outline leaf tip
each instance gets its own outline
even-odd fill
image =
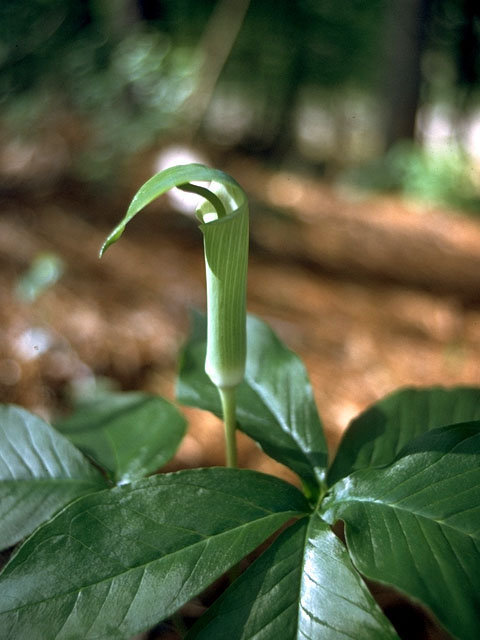
[[[118,240],[122,234],[126,226],[122,224],[117,227],[106,239],[103,244],[99,252],[99,258],[102,258],[108,248]]]

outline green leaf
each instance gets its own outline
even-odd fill
[[[422,435],[409,445],[392,465],[379,469],[360,470],[338,482],[324,501],[322,517],[331,523],[344,519],[347,544],[358,570],[370,578],[391,584],[426,604],[450,632],[463,640],[478,640],[480,634],[480,422],[475,422],[441,428]]]
[[[0,405],[0,548],[7,548],[22,539],[61,508],[79,496],[102,489],[106,486],[106,481],[101,475],[71,443],[40,418],[19,407],[8,405]]]
[[[266,324],[257,318],[248,315],[247,324],[247,359],[245,381],[237,388],[237,417],[240,429],[255,440],[268,455],[294,470],[308,486],[318,486],[323,482],[327,460],[327,447],[322,426],[316,408],[311,387],[304,366],[296,355],[285,347]],[[211,411],[217,415],[221,416],[221,407],[218,393],[203,370],[206,346],[205,318],[199,314],[194,314],[192,333],[183,353],[177,389],[177,398],[182,403]]]
[[[141,478],[156,471],[173,457],[185,433],[186,421],[174,406],[160,397],[140,392],[104,394],[98,399],[80,404],[72,416],[60,422],[55,426],[76,445],[110,473],[116,483],[124,483]]]
[[[250,640],[269,640],[273,639],[290,640],[316,639],[329,640],[392,640],[398,637],[351,563],[346,549],[316,513],[309,518],[300,520],[281,534],[275,541],[210,608],[187,635],[187,640]]]
[[[273,477],[247,470],[211,468],[155,476],[79,499],[38,530],[20,549],[0,575],[0,638],[26,638],[33,640],[91,640],[95,638],[126,639],[171,615],[289,520],[304,513],[308,507],[303,496],[295,487]]]
[[[330,486],[343,477],[358,469],[389,464],[409,441],[423,433],[444,426],[480,419],[480,388],[459,387],[450,389],[436,387],[428,389],[406,388],[387,396],[373,405],[351,422],[341,442],[336,456],[328,473],[328,482]]]

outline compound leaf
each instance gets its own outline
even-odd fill
[[[340,479],[348,475],[354,470],[391,463],[406,444],[414,438],[430,430],[453,424],[471,421],[480,419],[480,388],[460,387],[449,389],[435,387],[428,389],[408,388],[392,393],[370,407],[351,422],[341,442],[336,456],[328,473],[328,482],[330,486]]]
[[[78,447],[92,458],[112,476],[116,483],[124,483],[144,477],[160,468],[173,457],[185,433],[186,421],[175,406],[160,397],[145,393],[135,392],[103,394],[99,399],[81,403],[71,416],[56,424],[56,427]]]
[[[11,405],[0,405],[0,548],[7,548],[22,539],[61,508],[81,495],[102,489],[107,486],[106,480],[70,442],[39,417],[19,407]]]
[[[187,640],[269,640],[280,638],[284,640],[313,640],[319,638],[323,640],[392,640],[398,637],[351,563],[346,549],[315,512],[308,518],[302,519],[283,532],[273,543],[214,604],[189,633]]]
[[[347,544],[358,570],[370,578],[391,584],[426,604],[451,633],[463,640],[477,640],[480,633],[480,422],[474,422],[436,429],[420,436],[401,452],[394,463],[383,468],[360,470],[334,485],[324,503],[322,517],[332,523],[338,519],[344,520]]]
[[[302,494],[295,487],[273,477],[247,470],[212,468],[158,475],[80,498],[35,532],[18,551],[0,576],[0,638],[26,638],[33,640],[81,640],[129,638],[172,614],[293,517],[303,515],[308,507]]]

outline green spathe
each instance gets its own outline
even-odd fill
[[[154,176],[142,186],[135,196],[124,218],[108,237],[101,250],[100,255],[122,235],[126,225],[138,212],[155,199],[174,187],[201,194],[207,200],[196,210],[201,223],[200,228],[204,236],[204,251],[206,268],[208,320],[208,341],[205,368],[212,381],[217,387],[225,389],[237,386],[243,379],[245,367],[246,349],[246,287],[248,252],[248,206],[245,193],[238,183],[225,173],[197,164],[189,164],[170,168]],[[191,181],[214,182],[208,189],[198,188]]]
[[[245,371],[246,349],[246,288],[248,249],[248,209],[244,195],[243,202],[239,207],[240,196],[244,194],[231,185],[218,189],[218,194],[226,206],[226,216],[204,223],[200,227],[204,236],[204,251],[206,271],[208,318],[207,349],[205,369],[214,384],[221,388],[229,388],[237,386],[243,379]],[[211,202],[205,201],[198,210],[206,219],[214,213]]]

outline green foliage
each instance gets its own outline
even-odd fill
[[[328,476],[329,484],[333,485],[337,480],[350,474],[355,470],[392,463],[401,451],[410,441],[428,431],[451,424],[480,420],[480,389],[464,387],[449,389],[438,387],[429,389],[418,389],[408,388],[392,393],[365,411],[352,421],[340,445],[335,458],[329,470]]]
[[[480,192],[473,178],[472,161],[460,147],[450,147],[445,150],[429,151],[408,142],[402,142],[393,147],[385,156],[367,165],[346,171],[342,179],[363,189],[388,191],[392,190],[433,205],[463,209],[478,214],[480,202]]]
[[[340,518],[345,521],[347,544],[356,567],[366,576],[393,585],[429,606],[438,618],[456,637],[473,639],[479,635],[480,553],[480,469],[478,456],[480,451],[480,421],[449,426],[431,431],[410,442],[393,463],[385,467],[364,469],[335,484],[321,509],[323,518],[331,524]]]
[[[390,584],[425,604],[451,633],[463,640],[474,640],[480,631],[478,616],[480,585],[480,421],[443,426],[476,414],[478,390],[458,388],[450,391],[438,389],[406,390],[374,405],[348,429],[338,455],[349,464],[334,461],[330,475],[334,479],[325,495],[317,491],[317,503],[307,502],[295,488],[274,478],[246,470],[214,469],[184,471],[137,480],[109,490],[102,481],[89,487],[89,494],[76,500],[63,486],[65,509],[49,522],[50,513],[41,513],[29,528],[46,521],[20,548],[5,569],[1,578],[0,625],[2,637],[63,638],[126,638],[168,617],[290,519],[296,519],[232,585],[189,633],[188,638],[247,638],[261,631],[261,638],[344,638],[396,638],[395,633],[375,603],[358,573]],[[303,407],[304,422],[299,416],[300,406],[311,402],[311,389],[299,362],[258,319],[249,318],[249,346],[273,369],[265,371],[249,362],[237,414],[241,427],[298,474],[308,486],[319,469],[325,471],[325,456],[311,456],[324,441],[319,418],[308,418],[311,409]],[[200,407],[220,408],[204,369],[205,335],[203,318],[199,318],[185,352],[179,382],[179,395]],[[130,424],[130,441],[152,424],[147,414],[136,421],[132,396],[72,417],[70,424],[87,424],[89,412],[95,424]],[[327,526],[340,519],[345,520],[346,549]],[[19,409],[4,415],[3,431],[17,429]],[[59,445],[51,439],[35,457],[47,461]],[[92,451],[99,443],[93,430],[86,431],[81,446]],[[29,521],[31,509],[23,502],[18,508],[17,526]],[[167,413],[160,429],[179,437]],[[29,449],[17,443],[17,455],[29,460]],[[397,442],[408,442],[400,451],[391,444],[394,430]],[[39,421],[22,410],[23,420]],[[132,448],[132,461],[142,450]],[[383,430],[376,426],[383,413]]]
[[[222,595],[187,635],[187,639],[220,640],[227,637],[233,640],[251,638],[323,638],[327,639],[352,638],[359,640],[391,640],[398,637],[388,621],[383,615],[353,566],[343,545],[316,512],[309,518],[298,521],[279,536],[266,552]]]
[[[99,472],[95,470],[75,447],[69,441],[38,417],[31,414],[22,408],[9,405],[0,405],[0,550],[8,547],[22,539],[61,508],[79,496],[104,488],[106,483]]]
[[[151,146],[153,140],[189,135],[206,113],[189,116],[188,102],[198,89],[199,74],[205,55],[213,55],[222,43],[222,29],[205,41],[219,4],[216,0],[111,1],[43,0],[4,0],[0,5],[0,117],[6,134],[34,138],[60,125],[60,138],[66,134],[66,142],[75,146],[71,160],[75,173],[85,180],[114,179],[123,160]],[[329,104],[352,90],[377,101],[385,66],[385,53],[388,28],[386,19],[392,2],[385,0],[345,0],[340,4],[333,0],[277,0],[273,12],[271,0],[250,2],[240,30],[216,85],[223,122],[229,122],[230,142],[250,142],[258,150],[274,150],[286,129],[292,130],[304,90],[321,89]],[[422,72],[425,96],[462,108],[479,87],[478,16],[472,3],[442,0],[430,3]],[[419,159],[423,176],[414,189],[431,181],[432,159]],[[441,170],[446,180],[435,181],[436,195],[444,196],[445,184],[455,187],[444,166]],[[227,136],[218,136],[223,145]]]
[[[121,8],[99,0],[83,3],[72,0],[55,0],[47,3],[40,0],[20,0],[13,3],[8,0],[0,6],[0,115],[9,133],[35,140],[48,126],[53,113],[57,114],[56,123],[71,122],[78,132],[61,129],[60,135],[75,136],[78,145],[72,158],[74,173],[84,180],[100,181],[113,176],[114,171],[125,158],[151,144],[152,136],[163,133],[177,125],[177,111],[192,89],[197,62],[193,54],[194,41],[183,43],[164,28],[153,28],[146,22],[135,19],[135,14],[121,16]]]
[[[41,640],[128,639],[169,617],[228,571],[230,586],[188,632],[186,638],[288,640],[393,639],[399,637],[369,592],[364,577],[386,583],[427,607],[440,624],[459,640],[476,640],[480,635],[480,390],[474,388],[403,390],[376,403],[350,424],[329,470],[325,437],[306,372],[301,362],[261,320],[249,316],[247,324],[248,347],[244,380],[239,385],[235,415],[240,427],[270,455],[297,473],[304,492],[277,478],[246,469],[208,468],[150,475],[173,456],[184,432],[184,421],[173,406],[161,399],[139,393],[112,394],[82,407],[59,425],[65,436],[23,409],[3,406],[0,415],[0,535],[5,546],[32,534],[17,548],[0,576],[0,638]],[[177,391],[182,402],[221,414],[220,398],[205,369],[209,330],[204,317],[197,315],[182,358]],[[165,187],[165,175],[146,184],[130,211],[131,217]],[[212,170],[195,167],[168,172],[166,182],[172,186],[180,179],[211,175]],[[264,551],[240,576],[237,563],[262,544]],[[232,214],[226,191],[219,194],[226,213],[212,223],[224,224]],[[340,519],[345,524],[345,544],[331,529]],[[128,218],[112,234],[106,244],[119,238]],[[96,463],[94,468],[76,445]]]
[[[73,503],[53,520],[38,530],[23,546],[5,569],[1,580],[0,635],[4,638],[29,637],[33,640],[77,638],[126,638],[170,615],[201,591],[286,522],[306,509],[305,499],[295,488],[277,479],[250,471],[223,469],[201,469],[161,475],[90,495]]]
[[[327,447],[321,423],[315,404],[311,387],[304,367],[299,358],[282,344],[268,326],[253,316],[249,316],[247,322],[247,358],[245,378],[237,391],[237,418],[239,428],[256,441],[268,455],[294,470],[314,496],[322,489],[327,461]],[[193,317],[193,324],[191,338],[186,345],[182,357],[177,389],[178,400],[183,404],[202,408],[221,416],[221,406],[215,388],[206,375],[201,373],[206,351],[206,318],[196,313]]]
[[[16,294],[19,299],[28,303],[34,302],[41,294],[56,283],[62,275],[64,268],[63,262],[55,253],[44,252],[37,255],[32,262],[29,269],[18,279],[16,286]]]
[[[115,85],[131,86],[139,106],[148,108],[153,98],[163,112],[162,98],[169,100],[165,79],[170,91],[180,84],[189,65],[180,65],[180,59],[194,63],[191,56],[215,8],[215,0],[200,3],[190,0],[162,2],[156,15],[109,8],[110,3],[98,0],[83,4],[72,0],[52,0],[47,3],[40,0],[5,0],[0,9],[0,34],[2,42],[0,82],[5,98],[47,84],[60,88],[65,80],[69,83],[62,88],[82,105],[93,99],[94,91],[102,91],[99,82],[102,78],[106,98]],[[330,86],[352,79],[370,79],[375,71],[375,45],[381,36],[381,21],[371,19],[384,12],[383,0],[376,0],[366,3],[349,0],[340,7],[331,0],[320,4],[306,0],[279,0],[273,13],[269,0],[257,0],[251,3],[240,35],[225,71],[227,81],[239,81],[248,87],[247,77],[265,97],[273,90],[281,96],[293,51],[306,50],[302,56],[307,63],[304,80]],[[253,78],[251,73],[253,61],[257,72]],[[262,85],[261,80],[268,80],[268,86]],[[264,37],[267,32],[276,37]]]
[[[104,469],[115,483],[122,484],[143,477],[158,470],[173,457],[185,433],[186,421],[173,405],[161,398],[148,394],[131,392],[104,394],[91,401],[84,401],[77,406],[73,415],[56,423],[56,428],[61,432],[77,447]],[[133,424],[137,425],[135,429],[131,429]]]

